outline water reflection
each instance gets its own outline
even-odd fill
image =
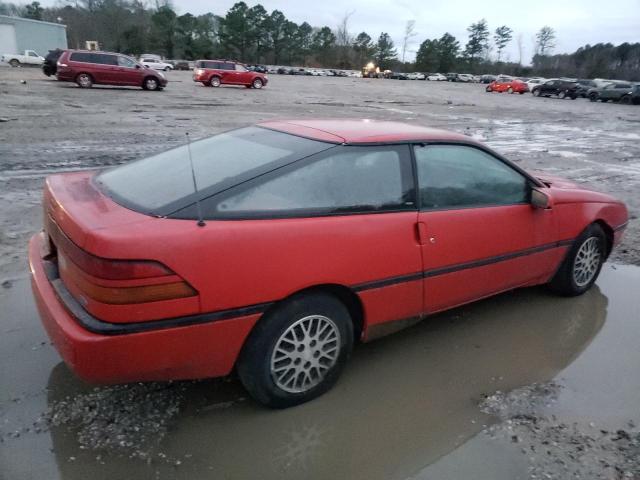
[[[210,478],[311,479],[342,478],[405,479],[473,437],[490,419],[479,412],[476,405],[483,394],[552,379],[584,350],[604,324],[608,300],[597,287],[580,298],[558,298],[539,288],[516,291],[431,318],[403,332],[358,348],[337,387],[317,401],[284,411],[269,411],[251,402],[236,381],[207,381],[187,385],[181,411],[149,463],[115,453],[80,450],[74,432],[62,426],[52,429],[53,446],[61,475],[64,479],[163,478],[206,479]],[[86,390],[61,364],[52,371],[49,383],[49,402]]]

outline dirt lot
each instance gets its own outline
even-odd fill
[[[0,125],[0,279],[11,275],[17,267],[8,265],[23,261],[27,238],[39,228],[39,207],[42,179],[48,173],[106,166],[128,161],[184,142],[186,131],[195,138],[266,119],[289,117],[357,117],[399,120],[454,130],[480,139],[526,168],[545,170],[614,194],[628,203],[632,217],[623,245],[614,254],[614,260],[626,263],[640,264],[640,107],[595,103],[582,100],[537,99],[529,95],[489,94],[479,85],[438,82],[271,75],[271,82],[264,90],[250,90],[240,87],[207,88],[191,81],[190,72],[169,72],[169,87],[162,92],[102,87],[85,90],[44,77],[37,69],[0,68],[0,117],[9,120]]]
[[[188,72],[170,72],[168,88],[162,92],[109,88],[85,90],[45,78],[38,70],[0,68],[0,421],[0,479],[248,478],[513,479],[537,478],[640,479],[640,350],[639,302],[640,272],[640,262],[640,107],[485,93],[482,85],[311,77],[272,76],[270,85],[259,91],[233,87],[207,88],[193,83]],[[400,334],[359,347],[338,386],[321,399],[291,410],[272,412],[251,402],[235,379],[95,388],[78,382],[61,362],[40,326],[30,294],[24,252],[28,236],[40,229],[40,198],[43,179],[49,173],[107,166],[125,162],[184,142],[186,131],[194,138],[273,117],[359,117],[400,120],[458,131],[479,138],[528,169],[544,170],[611,193],[626,201],[632,216],[625,240],[604,270],[596,288],[576,299],[558,298],[539,288],[516,291],[434,317]]]

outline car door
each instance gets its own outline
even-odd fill
[[[251,255],[242,263],[260,265],[255,277],[264,288],[280,288],[278,278],[308,286],[323,284],[346,285],[358,294],[363,304],[369,325],[418,317],[423,313],[421,248],[417,241],[415,228],[417,215],[410,149],[408,145],[385,146],[338,146],[258,177],[205,200],[201,206],[206,217],[227,220],[231,229],[235,223],[231,220],[241,220],[243,234],[236,239],[235,248]]]
[[[117,60],[115,55],[99,53],[90,53],[91,71],[95,83],[104,84],[114,84],[117,77]]]
[[[491,153],[473,145],[458,144],[418,145],[414,146],[419,189],[418,237],[422,247],[425,308],[428,313],[445,309],[535,281],[550,275],[558,265],[563,250],[554,247],[557,240],[553,209],[534,209],[529,202],[532,180],[516,169]]]
[[[138,86],[142,85],[144,74],[144,68],[132,59],[123,55],[119,55],[117,58],[118,67],[117,80],[121,85]]]
[[[251,78],[254,73],[250,71],[241,64],[235,64],[235,83],[240,84],[247,85],[251,84]]]

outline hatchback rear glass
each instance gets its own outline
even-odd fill
[[[201,199],[221,192],[238,184],[300,159],[327,149],[333,145],[259,127],[249,127],[209,137],[139,160],[107,170],[96,177],[96,181],[103,191],[123,206],[144,213],[163,216],[196,202],[189,156],[190,151],[199,195]]]

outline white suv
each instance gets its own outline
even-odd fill
[[[173,69],[173,65],[164,62],[160,60],[149,58],[142,58],[141,63],[145,66],[157,70],[168,71]]]

